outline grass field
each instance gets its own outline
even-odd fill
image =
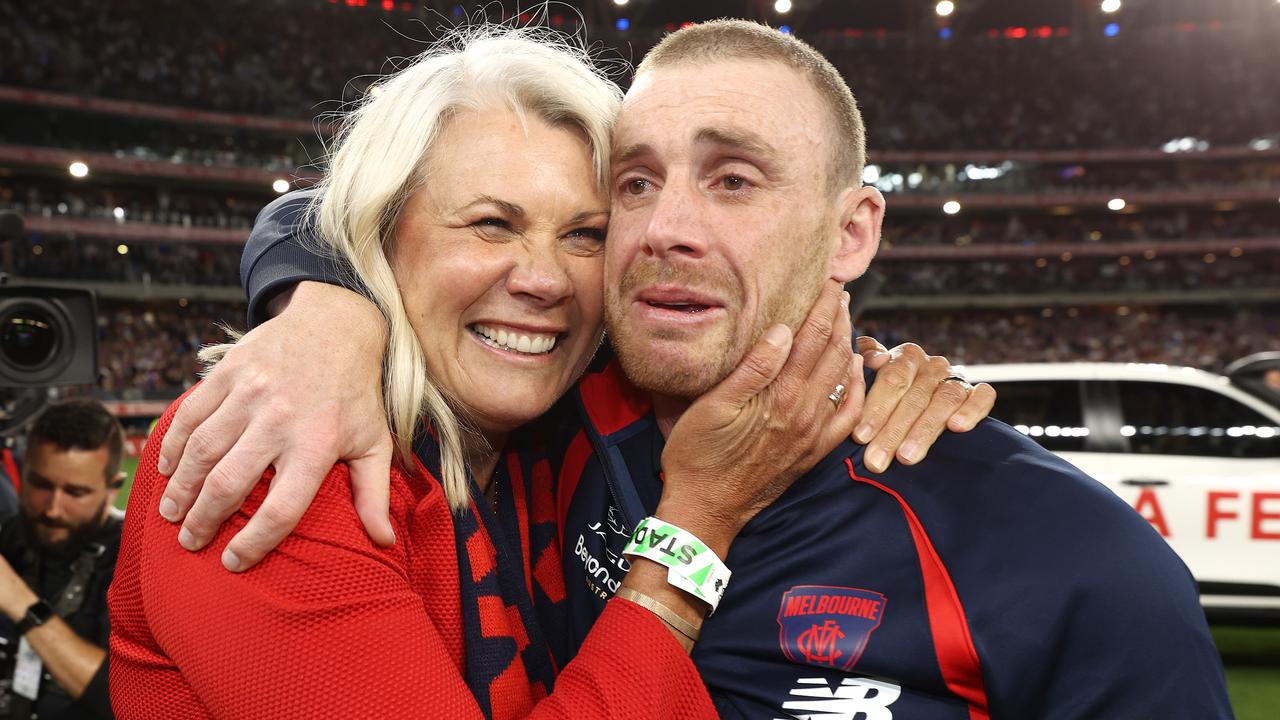
[[[1215,626],[1212,633],[1225,660],[1229,690],[1238,720],[1274,720],[1280,712],[1280,628],[1263,627]],[[117,499],[117,506],[124,508],[137,460],[125,458],[125,468],[130,474]]]
[[[115,504],[119,509],[125,509],[137,465],[137,458],[127,457],[122,458],[122,468],[127,474],[126,479],[116,499]]]
[[[1212,632],[1226,665],[1228,686],[1234,708],[1239,720],[1273,720],[1280,712],[1280,628],[1271,627],[1215,626]]]

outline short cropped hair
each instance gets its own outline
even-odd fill
[[[829,180],[836,189],[851,185],[860,185],[866,158],[865,126],[854,96],[844,78],[824,56],[807,43],[761,24],[743,20],[721,19],[692,25],[669,34],[647,53],[636,71],[637,76],[654,69],[682,64],[732,59],[776,61],[798,71],[809,79],[830,110],[836,136]]]
[[[104,472],[108,486],[113,484],[120,470],[124,443],[124,433],[120,423],[101,402],[91,398],[72,398],[51,403],[34,421],[27,435],[26,442],[27,452],[37,445],[43,443],[53,444],[59,451],[83,450],[92,451],[107,447],[108,459]]]

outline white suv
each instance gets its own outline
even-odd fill
[[[1238,615],[1280,617],[1280,396],[1259,384],[1246,368],[1230,378],[1190,368],[1163,365],[1104,363],[1050,363],[968,366],[963,369],[967,379],[992,383],[1000,393],[992,416],[1010,424],[1104,483],[1143,515],[1183,559],[1199,583],[1205,609],[1217,617]]]

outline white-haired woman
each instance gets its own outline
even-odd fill
[[[612,600],[571,662],[564,650],[564,609],[553,468],[562,452],[554,421],[534,424],[579,377],[601,339],[601,254],[609,204],[605,184],[609,130],[621,93],[572,50],[500,29],[469,35],[427,54],[383,84],[381,93],[353,114],[313,210],[320,235],[355,272],[389,322],[383,392],[399,457],[391,476],[391,516],[398,543],[381,548],[366,536],[354,509],[347,466],[334,466],[300,525],[273,554],[248,573],[222,570],[220,550],[261,506],[270,482],[261,482],[208,548],[190,554],[173,541],[173,527],[155,512],[165,486],[155,461],[180,399],[163,417],[139,465],[112,598],[112,701],[120,717],[713,717],[715,712],[688,657],[690,630],[708,606],[667,584],[667,568],[638,560],[622,585],[628,598]],[[794,341],[822,351],[782,368],[793,339],[784,326],[772,328],[733,374],[687,412],[671,433],[665,456],[682,458],[655,513],[717,548],[725,549],[752,514],[851,430],[856,412],[823,396],[788,401],[766,389],[780,371],[813,387],[862,386],[849,358],[849,321],[837,288],[829,287],[812,312],[832,318],[827,336],[799,334]],[[790,416],[820,419],[788,442],[754,429]]]

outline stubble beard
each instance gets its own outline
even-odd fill
[[[638,388],[658,395],[692,400],[704,394],[730,374],[767,328],[782,322],[797,331],[817,296],[826,272],[827,258],[822,244],[811,234],[791,238],[784,247],[804,246],[806,250],[781,277],[783,281],[771,296],[763,299],[763,308],[746,333],[735,333],[741,322],[741,302],[731,303],[736,309],[726,308],[727,316],[712,330],[684,340],[673,332],[667,336],[635,333],[627,327],[626,316],[628,309],[624,300],[633,288],[656,282],[681,282],[699,288],[719,288],[722,297],[741,299],[741,285],[726,271],[679,271],[666,264],[637,265],[629,269],[617,287],[606,288],[606,326],[610,340],[627,377]],[[662,344],[679,345],[673,352],[663,352]]]
[[[26,542],[44,556],[68,559],[78,556],[102,527],[107,517],[107,499],[104,498],[99,509],[88,522],[68,527],[60,526],[69,531],[62,540],[48,540],[38,528],[45,524],[39,516],[34,516],[24,508],[22,512],[22,533]]]

